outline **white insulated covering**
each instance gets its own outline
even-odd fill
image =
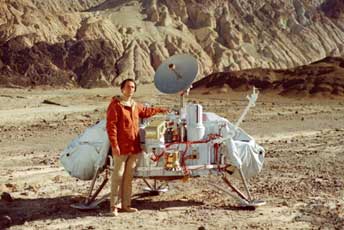
[[[88,128],[80,135],[71,141],[71,142],[63,152],[61,153],[60,160],[63,166],[70,175],[77,178],[84,180],[88,180],[92,179],[97,169],[98,168],[102,168],[105,164],[107,156],[110,146],[110,144],[106,130],[106,120],[102,120],[94,125]]]
[[[208,112],[203,114],[203,122],[206,129],[205,136],[207,136],[210,134],[220,134],[221,136],[226,138],[224,142],[227,149],[227,163],[233,165],[238,168],[241,168],[246,178],[249,178],[258,174],[261,170],[263,166],[265,154],[265,150],[261,146],[257,144],[253,138],[246,133],[240,128],[235,128],[235,126],[225,118],[221,117],[214,113]]]

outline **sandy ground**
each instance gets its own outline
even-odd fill
[[[232,198],[210,185],[210,183],[222,184],[221,179],[213,175],[190,179],[186,182],[174,181],[170,183],[169,192],[156,196],[144,196],[140,194],[145,184],[139,179],[134,180],[134,206],[141,210],[137,213],[122,213],[117,217],[107,217],[108,202],[102,203],[99,209],[92,211],[81,211],[70,208],[70,205],[81,200],[90,185],[90,181],[82,181],[71,177],[64,171],[59,162],[59,154],[75,136],[79,134],[88,126],[105,117],[105,111],[112,95],[117,94],[119,89],[32,90],[0,89],[0,195],[0,228],[19,229],[253,229],[344,229],[344,99],[294,98],[285,99],[270,93],[262,93],[256,107],[251,110],[242,127],[266,149],[266,160],[262,173],[250,180],[250,189],[255,197],[266,201],[266,205],[253,210],[241,209]],[[234,122],[246,105],[245,97],[246,93],[239,93],[201,90],[190,94],[188,100],[202,103],[205,111],[213,111]],[[178,105],[178,96],[159,95],[152,85],[139,88],[137,95],[137,101],[165,106]],[[59,103],[60,105],[46,104],[44,100]],[[104,192],[110,191],[108,185]]]

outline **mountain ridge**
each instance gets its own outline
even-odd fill
[[[129,77],[136,79],[140,83],[152,82],[155,71],[161,62],[176,53],[187,53],[194,56],[199,62],[200,71],[197,80],[213,73],[259,68],[286,69],[304,65],[320,60],[328,56],[344,56],[344,6],[340,0],[268,1],[252,1],[236,0],[232,1],[188,0],[167,1],[163,0],[126,1],[104,0],[63,1],[23,0],[4,0],[0,5],[1,14],[0,21],[0,85],[4,87],[45,85],[89,88],[116,85],[122,80]],[[65,60],[72,60],[68,65]]]

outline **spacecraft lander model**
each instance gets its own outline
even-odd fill
[[[135,178],[141,178],[148,185],[146,192],[157,193],[167,191],[166,181],[197,177],[212,174],[220,176],[227,187],[211,184],[237,200],[241,206],[255,207],[266,204],[264,201],[254,199],[249,190],[248,179],[258,174],[262,169],[265,153],[264,149],[256,143],[254,139],[243,130],[239,126],[251,107],[254,107],[259,93],[254,87],[251,95],[247,96],[248,104],[236,123],[234,124],[212,112],[205,112],[201,104],[184,103],[184,98],[188,93],[192,83],[198,72],[198,64],[196,59],[189,55],[179,54],[171,57],[161,64],[157,70],[154,79],[155,86],[163,93],[170,94],[178,94],[180,98],[180,109],[163,116],[159,115],[142,121],[140,125],[140,139],[144,151],[141,155],[135,174]],[[80,209],[91,209],[96,208],[98,204],[108,199],[109,193],[97,199],[98,195],[107,183],[113,164],[111,154],[109,154],[110,146],[106,130],[106,120],[101,120],[72,141],[62,153],[60,160],[67,172],[72,176],[84,180],[92,180],[88,196],[82,204],[73,204],[72,207]],[[241,192],[231,181],[236,179],[242,182],[245,193]],[[103,175],[103,180],[95,190],[96,179]]]

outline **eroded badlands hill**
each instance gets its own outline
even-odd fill
[[[281,95],[292,96],[300,96],[304,97],[311,96],[344,96],[344,58],[331,58],[329,57],[317,62],[307,65],[289,69],[287,70],[280,70],[264,69],[260,68],[247,70],[215,73],[208,76],[193,84],[193,88],[206,88],[215,89],[226,92],[232,89],[241,91],[242,90],[246,90],[254,86],[264,91],[273,91]]]
[[[68,87],[93,87],[113,85],[125,78],[132,77],[143,83],[152,81],[156,69],[162,61],[176,53],[190,53],[198,59],[200,64],[200,72],[198,79],[212,73],[258,68],[285,69],[305,65],[329,56],[344,56],[344,3],[340,0],[289,0],[285,1],[267,0],[263,1],[243,0],[226,1],[222,0],[178,0],[174,1],[160,0],[127,1],[117,0],[2,0],[0,6],[0,85],[4,87],[19,87],[45,85]]]

